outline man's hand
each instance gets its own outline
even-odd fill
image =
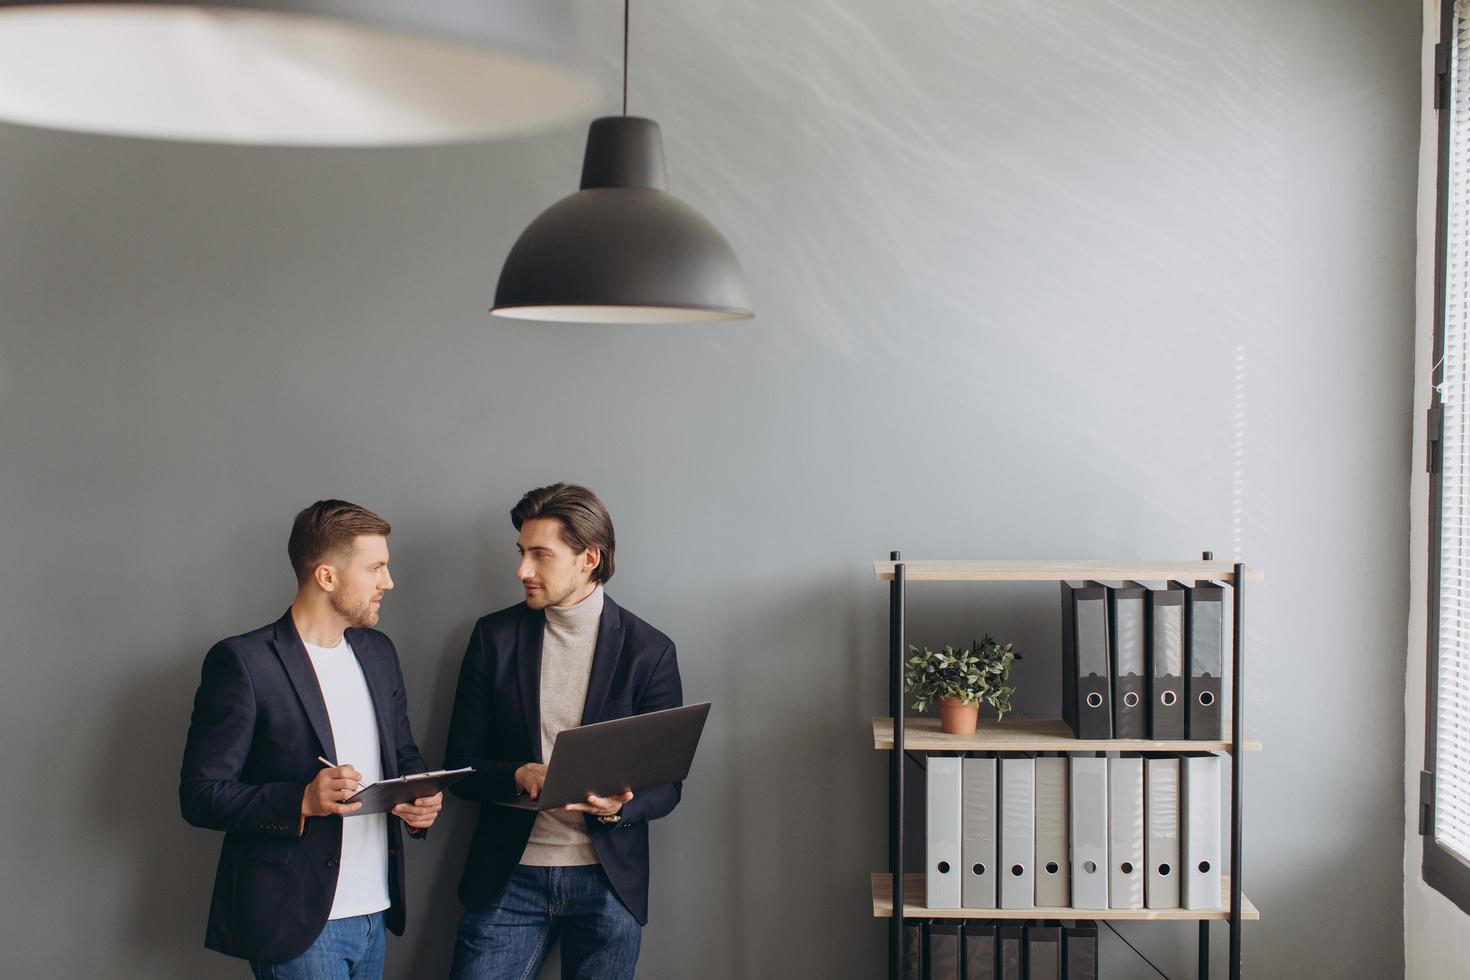
[[[589,794],[585,803],[572,803],[561,809],[567,811],[588,813],[598,817],[610,816],[619,813],[625,803],[632,799],[634,795],[632,791],[627,791],[619,795],[610,797],[606,797]]]
[[[414,800],[412,804],[405,803],[397,805],[393,811],[408,826],[417,830],[426,830],[434,823],[442,807],[443,795],[442,791],[432,796]]]
[[[514,776],[516,786],[518,790],[526,793],[533,800],[538,799],[546,778],[547,766],[543,764],[533,763],[527,763],[516,770]]]
[[[303,798],[301,812],[303,817],[320,817],[352,814],[362,807],[362,803],[343,804],[341,801],[353,796],[359,789],[361,774],[349,764],[320,770],[312,782],[307,785]]]
[[[597,816],[610,816],[618,813],[626,802],[633,798],[633,793],[629,791],[616,796],[608,797],[589,795],[585,803],[575,803],[556,809],[566,812],[585,812]],[[518,790],[525,792],[533,800],[538,799],[545,782],[547,766],[543,764],[527,763],[516,770],[514,779]]]

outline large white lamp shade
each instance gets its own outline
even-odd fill
[[[41,127],[159,139],[259,145],[378,146],[482,140],[531,131],[586,117],[598,104],[590,83],[571,67],[575,34],[571,10],[564,0],[311,0],[222,3],[41,3],[0,1],[0,120]]]

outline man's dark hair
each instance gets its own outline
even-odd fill
[[[391,529],[389,523],[376,514],[356,504],[336,499],[318,501],[296,515],[288,543],[288,554],[299,585],[309,582],[317,565],[330,556],[352,549],[356,538],[363,535],[389,536]]]
[[[605,584],[614,574],[615,534],[611,518],[606,508],[594,492],[587,487],[565,483],[557,483],[528,491],[511,511],[512,522],[518,531],[530,520],[548,518],[559,521],[561,539],[578,554],[589,548],[599,549],[600,562],[592,572],[592,580]]]

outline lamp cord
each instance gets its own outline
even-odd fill
[[[623,97],[622,112],[623,116],[627,117],[628,91],[628,62],[629,40],[629,16],[630,0],[625,0],[623,62]]]

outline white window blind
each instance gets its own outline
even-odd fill
[[[1434,838],[1465,861],[1470,862],[1470,19],[1466,0],[1455,1],[1447,112],[1451,112],[1448,251],[1446,258],[1444,346],[1441,395],[1443,408],[1441,545],[1435,759]]]

